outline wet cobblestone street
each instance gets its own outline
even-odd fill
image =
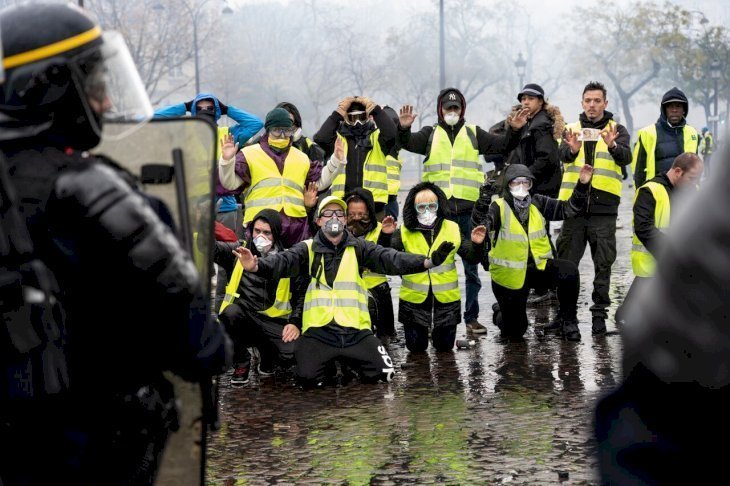
[[[633,278],[630,267],[631,209],[633,190],[625,182],[617,233],[618,257],[612,273],[609,335],[592,337],[590,312],[593,268],[588,248],[581,264],[581,293],[579,299],[580,343],[565,342],[554,336],[539,338],[531,325],[522,343],[503,343],[491,319],[492,293],[488,274],[481,269],[480,321],[489,328],[489,334],[476,340],[474,347],[442,353],[409,354],[402,341],[387,345],[397,370],[393,383],[374,385],[350,384],[313,391],[300,391],[288,375],[260,379],[254,370],[249,384],[236,388],[229,386],[230,373],[221,379],[221,429],[209,436],[207,479],[209,484],[515,484],[598,484],[592,436],[592,415],[594,400],[620,380],[622,346],[612,316]],[[544,303],[528,307],[528,318],[539,327],[554,318],[555,305]],[[396,312],[400,277],[390,277]],[[459,324],[458,339],[465,335],[464,323]]]

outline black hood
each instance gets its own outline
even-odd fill
[[[442,110],[442,103],[441,101],[443,96],[449,92],[454,92],[460,99],[462,107],[460,121],[464,120],[466,109],[466,102],[464,97],[462,93],[456,88],[451,87],[443,90],[438,94],[437,101],[437,114],[439,123],[445,123],[443,119]]]
[[[661,117],[666,120],[666,116],[664,108],[664,104],[670,101],[677,101],[681,102],[684,106],[684,117],[687,118],[689,106],[688,99],[683,91],[676,87],[675,86],[663,95],[660,108]]]
[[[299,128],[302,128],[302,119],[299,111],[295,105],[291,103],[287,102],[282,102],[278,104],[277,103],[276,108],[283,108],[293,116],[294,120],[294,125]]]
[[[439,227],[441,219],[451,219],[451,213],[448,206],[448,201],[442,190],[437,186],[430,182],[421,182],[413,187],[408,194],[403,207],[403,223],[408,230],[417,230],[419,225],[415,208],[415,198],[417,193],[425,189],[429,189],[436,194],[438,202],[437,219],[434,227]]]
[[[367,231],[372,231],[377,225],[376,213],[374,200],[371,191],[368,190],[361,187],[358,187],[353,189],[345,195],[344,200],[347,203],[349,199],[353,196],[357,196],[364,201],[368,212],[369,213],[370,225]]]
[[[511,195],[509,191],[509,182],[518,177],[529,177],[535,184],[535,177],[527,166],[520,164],[510,164],[505,170],[503,179],[504,183],[501,189],[501,195],[506,198],[511,198]]]
[[[273,247],[278,251],[283,251],[284,248],[281,242],[282,225],[279,212],[272,209],[263,209],[256,215],[250,223],[247,229],[248,235],[248,240],[245,246],[254,252],[258,253],[253,243],[252,231],[257,220],[262,219],[270,225],[273,238]]]

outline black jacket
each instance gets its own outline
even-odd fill
[[[455,88],[447,88],[439,93],[437,100],[438,125],[446,131],[453,145],[455,138],[465,123],[464,117],[466,109],[466,101],[462,94]],[[519,132],[514,132],[509,126],[504,136],[490,133],[477,126],[476,131],[477,149],[479,153],[486,156],[492,154],[508,154],[519,144]],[[434,130],[434,126],[425,126],[416,133],[412,133],[410,128],[399,128],[398,136],[401,147],[408,151],[426,156],[423,162],[427,161],[430,154],[432,135]],[[462,109],[461,119],[453,127],[446,124],[442,116],[441,97],[449,91],[454,91],[461,97]],[[450,210],[456,215],[471,213],[474,203],[452,197],[449,201]]]
[[[406,228],[412,231],[420,231],[430,246],[440,230],[444,220],[452,216],[447,204],[447,200],[443,191],[434,184],[429,182],[422,182],[413,187],[409,192],[403,207],[403,223]],[[432,324],[436,327],[457,325],[461,320],[461,301],[443,304],[435,299],[431,290],[429,288],[429,295],[423,303],[416,304],[400,300],[398,320],[403,323],[416,324],[428,327]],[[439,207],[433,228],[424,228],[418,222],[415,207],[415,195],[423,189],[430,189],[437,195]],[[464,261],[474,264],[478,263],[488,250],[488,243],[486,238],[485,244],[476,245],[471,242],[471,237],[462,235],[460,247],[457,253]],[[402,240],[401,232],[398,228],[393,234],[390,244],[394,249],[401,251],[405,249]]]
[[[190,380],[198,380],[225,371],[230,343],[222,328],[208,319],[205,293],[194,264],[169,227],[162,222],[143,198],[111,167],[95,159],[49,147],[36,147],[31,140],[26,146],[3,147],[35,249],[58,278],[69,330],[70,372],[75,392],[103,401],[163,380],[161,372],[168,369]]]
[[[633,208],[633,217],[634,231],[637,237],[645,247],[651,254],[656,256],[658,250],[664,246],[665,235],[656,228],[655,215],[656,201],[651,191],[646,188],[639,188],[636,197]],[[666,173],[662,173],[649,181],[655,182],[665,187],[671,201],[674,187],[667,177]]]
[[[369,141],[369,134],[378,129],[380,130],[378,138],[378,142],[384,155],[388,155],[395,145],[396,133],[396,128],[392,120],[378,104],[371,113],[375,121],[375,125],[370,124],[365,133],[359,133],[362,129],[345,124],[342,117],[337,111],[333,111],[314,136],[314,141],[324,150],[326,159],[330,157],[334,151],[334,147],[338,131],[348,142],[345,187],[345,193],[355,188],[363,186],[363,168],[372,148]],[[383,208],[384,203],[378,203],[378,210]]]
[[[591,186],[589,190],[589,199],[586,214],[592,214],[617,215],[620,197],[601,190],[596,190]],[[624,126],[617,123],[618,136],[615,141],[617,145],[613,148],[609,148],[609,152],[617,165],[623,167],[629,165],[632,160],[630,144],[630,135]],[[607,111],[599,122],[592,122],[586,117],[585,113],[581,113],[579,119],[582,128],[596,128],[601,130],[605,128],[609,121],[613,119],[613,114]],[[573,162],[578,154],[572,154],[568,144],[564,143],[559,146],[560,159],[565,162]],[[596,142],[584,142],[586,164],[594,165],[594,159]]]

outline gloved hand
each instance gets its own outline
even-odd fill
[[[347,112],[355,98],[350,96],[343,99],[339,102],[338,107],[336,111],[341,115],[343,119],[347,119]]]
[[[359,97],[355,100],[361,103],[365,106],[365,111],[369,116],[371,112],[377,105],[373,100],[367,97]]]
[[[221,113],[221,115],[227,115],[228,107],[224,103],[219,100],[219,105]]]
[[[446,241],[441,243],[439,247],[431,255],[431,261],[435,267],[440,265],[443,263],[454,248],[455,247],[453,243]]]
[[[191,112],[192,114],[192,108],[194,99],[189,101],[186,101],[184,104],[187,112]]]

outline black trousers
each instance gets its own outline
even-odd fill
[[[387,382],[391,380],[394,372],[393,362],[380,340],[370,333],[358,342],[348,346],[337,346],[325,343],[304,333],[297,341],[298,344],[295,351],[298,378],[306,384],[316,385],[325,381],[327,377],[327,370],[331,368],[334,360],[338,360],[357,372],[363,382],[373,383],[381,380]]]
[[[605,319],[608,317],[607,310],[611,302],[609,295],[611,268],[616,258],[616,215],[608,215],[593,214],[565,220],[556,243],[557,247],[558,258],[569,260],[577,266],[584,255],[586,244],[590,245],[595,272],[592,296],[593,304],[590,309],[593,316],[601,317]]]
[[[428,346],[429,328],[419,324],[410,324],[404,323],[404,331],[407,349],[412,352],[422,352],[426,350]],[[434,326],[431,331],[431,342],[434,348],[439,352],[448,351],[454,348],[456,336],[456,325],[447,325],[443,326]]]
[[[369,312],[374,333],[379,337],[395,335],[394,314],[391,290],[387,282],[385,282],[369,290],[371,296],[368,301]]]
[[[259,351],[261,358],[261,363],[264,368],[270,368],[275,362],[286,363],[293,359],[296,340],[285,344],[282,339],[283,328],[288,323],[283,319],[270,318],[255,311],[249,311],[234,303],[225,308],[223,312],[219,314],[219,318],[234,343],[234,364],[244,364],[249,362],[251,357],[247,348],[256,347]]]
[[[505,337],[522,337],[527,330],[528,324],[526,312],[526,304],[529,291],[536,279],[542,282],[550,282],[552,286],[556,286],[559,303],[558,319],[575,319],[577,314],[577,302],[580,284],[579,272],[577,266],[568,260],[551,259],[547,261],[545,270],[541,271],[534,268],[528,268],[524,286],[519,289],[509,289],[500,285],[492,279],[492,290],[498,302],[501,313],[501,318],[496,318],[496,323]]]

